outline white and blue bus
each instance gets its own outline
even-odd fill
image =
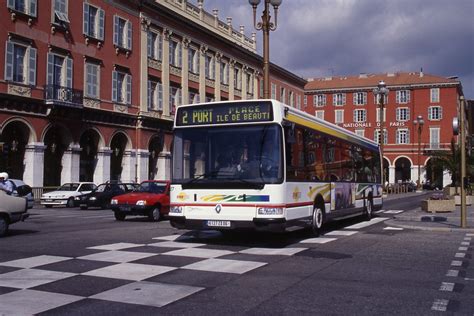
[[[200,230],[216,229],[221,230],[246,229],[288,231],[298,227],[306,227],[318,236],[325,222],[363,214],[369,220],[374,211],[382,207],[381,158],[378,144],[370,140],[356,135],[338,126],[319,119],[274,100],[246,100],[208,103],[182,106],[177,109],[174,126],[170,220],[173,227]]]

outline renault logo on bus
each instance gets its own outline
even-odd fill
[[[219,214],[222,209],[222,208],[221,204],[217,204],[219,205],[216,205],[215,209],[216,213],[218,213]]]

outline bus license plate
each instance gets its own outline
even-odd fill
[[[208,220],[206,223],[208,227],[231,227],[231,223],[230,221],[214,220]]]

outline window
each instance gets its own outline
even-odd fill
[[[151,31],[148,31],[147,36],[147,54],[148,58],[151,58],[155,60],[162,60],[162,53],[163,47],[162,36],[160,33],[156,33]]]
[[[380,108],[377,108],[376,111],[376,122],[380,122]],[[386,110],[388,109],[384,108],[383,111],[383,122],[386,122]]]
[[[410,91],[408,90],[398,90],[400,91],[396,91],[396,103],[399,104],[405,104],[410,102]]]
[[[182,45],[181,43],[174,39],[170,39],[169,42],[169,64],[175,67],[181,68],[182,64]]]
[[[378,128],[374,130],[374,141],[375,141],[380,144],[380,128]],[[387,144],[388,142],[388,134],[386,129],[384,129],[384,144]]]
[[[399,144],[408,144],[410,143],[409,138],[409,130],[407,129],[397,129],[396,136],[396,143]]]
[[[344,93],[336,93],[338,94],[333,94],[333,105],[336,106],[342,106],[346,104],[346,94]]]
[[[440,145],[440,128],[438,127],[430,127],[430,149],[439,149]]]
[[[314,95],[313,100],[313,105],[317,107],[321,107],[326,105],[326,95],[322,94],[317,94],[319,95]]]
[[[15,11],[20,12],[27,15],[35,17],[37,16],[37,0],[8,0],[7,5],[8,8]]]
[[[57,87],[61,86],[62,87],[72,88],[73,68],[73,63],[72,59],[66,56],[53,53],[48,53],[48,57],[47,74],[47,84]]]
[[[240,68],[236,67],[234,69],[234,89],[241,90],[242,88],[242,77],[241,73],[242,71]]]
[[[300,109],[301,109],[301,95],[298,95],[296,101],[297,99],[297,108]]]
[[[253,95],[253,84],[252,75],[250,73],[246,73],[246,89],[247,93]]]
[[[83,3],[83,33],[87,36],[92,37],[96,39],[103,40],[104,38],[104,26],[105,12],[101,9],[91,5],[87,3]]]
[[[220,76],[221,84],[229,85],[229,66],[228,62],[224,61],[221,61],[220,74]],[[261,81],[262,83],[263,85],[263,81]]]
[[[442,107],[440,106],[430,106],[428,109],[428,119],[431,120],[441,120],[442,118]]]
[[[114,14],[114,42],[113,40],[114,45],[127,50],[132,50],[132,25],[131,21],[122,18]]]
[[[188,71],[194,74],[199,74],[199,54],[197,49],[193,47],[189,47],[188,50]]]
[[[285,103],[286,93],[286,89],[283,87],[281,87],[280,90],[280,101],[284,103]]]
[[[206,54],[205,57],[205,74],[207,79],[209,79],[214,80],[215,76],[215,67],[214,56]]]
[[[276,99],[276,88],[277,90],[276,84],[272,83],[271,84],[271,99]]]
[[[85,65],[85,96],[91,98],[99,99],[100,97],[100,67],[97,63],[86,62]]]
[[[434,88],[430,89],[430,102],[433,103],[439,103],[440,101],[440,89],[438,88]]]
[[[409,121],[410,119],[410,109],[408,108],[397,108],[396,111],[396,120],[399,121]]]
[[[214,102],[215,100],[214,96],[210,95],[206,95],[205,100],[205,102]]]
[[[365,130],[361,129],[356,129],[355,132],[356,135],[360,137],[365,137]]]
[[[200,102],[199,97],[199,93],[197,91],[191,90],[190,90],[188,94],[189,96],[189,104],[193,104],[198,103]]]
[[[131,83],[132,79],[130,74],[124,72],[118,71],[113,71],[112,76],[112,101],[118,103],[131,105],[131,90],[132,88]]]
[[[54,20],[53,18],[54,23],[59,24],[63,26],[67,26],[70,22],[68,18],[68,1],[66,0],[54,0],[54,11],[53,9],[54,15]]]
[[[181,89],[177,87],[173,86],[170,86],[169,89],[169,100],[170,110],[170,114],[174,114],[177,107],[181,105],[182,104],[182,100]]]
[[[288,94],[288,104],[293,107],[295,106],[294,94],[293,91],[290,90]]]
[[[354,110],[354,122],[366,122],[366,110],[364,109],[357,109],[359,110]]]
[[[316,118],[323,120],[324,120],[324,110],[318,110],[314,112],[316,113],[315,114]]]
[[[344,110],[335,110],[335,123],[344,123]]]
[[[304,95],[303,99],[303,103],[304,107],[307,107],[308,100],[307,95]]]
[[[358,93],[353,93],[353,104],[356,105],[363,105],[367,104],[367,93],[365,92],[356,92]]]
[[[153,80],[148,80],[148,111],[154,110],[155,111],[163,111],[163,87],[161,82]]]
[[[36,68],[37,50],[29,45],[25,45],[7,40],[6,45],[5,70],[5,80],[23,84],[36,85]]]

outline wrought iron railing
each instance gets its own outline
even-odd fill
[[[44,85],[44,98],[47,103],[61,103],[66,105],[77,106],[83,106],[83,91],[81,90],[74,89],[57,85]]]

